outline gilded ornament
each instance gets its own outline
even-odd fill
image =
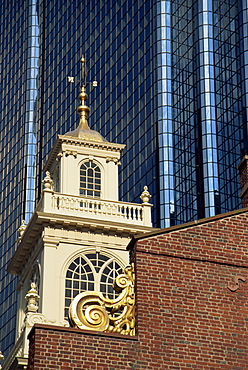
[[[66,136],[79,138],[87,141],[102,142],[107,142],[107,140],[103,138],[101,134],[94,130],[91,130],[88,123],[88,117],[90,112],[90,108],[86,105],[86,101],[88,97],[86,90],[86,75],[85,62],[85,58],[82,54],[81,60],[80,58],[81,64],[81,75],[82,83],[78,97],[80,101],[80,105],[78,106],[77,111],[80,117],[78,127],[74,130],[65,134]],[[93,86],[97,86],[97,82],[93,80]]]
[[[133,264],[124,268],[124,273],[119,275],[115,280],[114,285],[115,290],[120,293],[118,297],[114,299],[105,298],[101,292],[84,292],[77,295],[72,302],[69,309],[69,318],[72,326],[82,329],[106,332],[114,332],[131,336],[135,335],[135,305],[134,282],[134,266]]]

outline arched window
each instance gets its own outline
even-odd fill
[[[80,195],[95,197],[101,198],[101,171],[99,167],[92,161],[87,161],[82,164],[80,168]]]
[[[66,272],[65,291],[65,318],[68,318],[68,312],[71,301],[80,293],[84,291],[98,291],[102,292],[104,296],[113,299],[118,295],[113,288],[113,283],[115,279],[122,271],[124,266],[123,266],[114,258],[110,258],[102,253],[92,252],[84,255],[82,254],[78,255],[70,264]]]

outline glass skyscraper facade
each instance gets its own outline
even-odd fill
[[[88,84],[88,104],[91,108],[90,125],[109,141],[126,144],[120,169],[120,200],[140,202],[139,196],[144,185],[148,185],[152,197],[154,226],[167,227],[171,225],[210,216],[240,207],[239,192],[239,178],[236,166],[247,149],[248,66],[248,35],[247,2],[243,0],[141,0],[70,0],[2,0],[0,5],[1,29],[1,102],[0,106],[1,122],[1,190],[0,329],[1,350],[8,353],[15,339],[16,288],[17,280],[6,273],[6,267],[16,248],[17,230],[23,218],[28,222],[41,191],[42,169],[57,135],[75,129],[78,123],[76,111],[80,71],[79,57],[85,53],[88,72],[87,81],[97,80],[99,85],[95,88]],[[68,83],[68,76],[75,76],[75,84]]]

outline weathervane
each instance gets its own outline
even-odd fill
[[[81,71],[82,75],[81,77],[82,81],[82,86],[86,86],[86,73],[85,62],[85,58],[83,54],[81,58],[82,59],[80,59],[82,67],[81,66],[82,70],[81,68],[82,73]]]
[[[78,127],[74,130],[65,134],[68,136],[82,138],[85,140],[89,141],[104,142],[108,141],[102,137],[100,133],[90,128],[88,122],[88,117],[90,112],[90,108],[88,107],[86,102],[88,97],[86,92],[87,78],[87,73],[85,60],[85,56],[82,55],[80,60],[81,64],[81,68],[80,81],[76,81],[80,83],[78,99],[79,97],[80,104],[77,108],[80,118],[79,119],[79,123]],[[68,76],[68,81],[72,83],[75,82],[74,77]],[[97,87],[97,80],[92,82],[93,87]]]
[[[81,64],[81,80],[75,80],[75,77],[71,76],[68,76],[68,82],[73,83],[76,81],[77,82],[81,81],[81,88],[82,86],[86,87],[87,82],[86,81],[87,74],[86,67],[86,60],[84,55],[82,55],[80,60]],[[98,83],[95,79],[92,83],[93,88],[94,87],[97,87]]]
[[[80,101],[80,105],[78,106],[77,110],[80,116],[79,126],[79,130],[82,130],[89,129],[88,120],[88,116],[90,112],[90,110],[86,103],[88,96],[86,92],[86,80],[87,74],[85,66],[85,57],[83,54],[80,60],[81,64],[81,85],[79,89],[80,91],[78,97]],[[75,81],[74,77],[68,76],[68,80],[69,82],[73,82]],[[95,87],[96,85],[97,87],[97,81],[93,81],[92,85]]]

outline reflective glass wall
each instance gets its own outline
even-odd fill
[[[231,210],[240,207],[238,173],[236,166],[247,149],[247,122],[248,94],[247,73],[248,55],[247,38],[248,34],[246,1],[242,0],[106,0],[74,0],[70,1],[54,0],[3,0],[0,7],[1,27],[1,163],[1,212],[0,329],[1,349],[6,354],[14,341],[15,323],[15,278],[6,274],[6,266],[16,247],[17,231],[22,219],[28,221],[41,191],[42,168],[57,136],[75,128],[78,123],[76,109],[79,103],[77,98],[80,74],[80,56],[85,53],[88,71],[87,80],[88,104],[91,109],[90,126],[110,141],[126,144],[120,168],[120,200],[140,202],[139,196],[145,184],[152,195],[154,226],[166,227]],[[99,85],[94,89],[90,83],[95,79]],[[75,83],[68,82],[68,76],[75,76]]]
[[[36,127],[34,114],[37,101],[37,83],[39,50],[38,37],[39,33],[36,0],[26,1],[2,1],[0,6],[1,34],[0,44],[1,50],[1,72],[0,89],[1,93],[0,116],[1,133],[0,140],[0,184],[1,196],[0,200],[1,218],[0,247],[0,348],[6,354],[10,349],[15,337],[16,291],[16,278],[6,273],[6,267],[16,248],[17,230],[23,220],[28,222],[34,209],[35,201],[36,155],[37,154]]]
[[[204,0],[192,1],[170,1],[162,0],[157,2],[157,77],[158,89],[157,110],[158,124],[160,176],[160,225],[164,227],[174,224],[210,216],[240,207],[238,171],[236,167],[245,151],[245,143],[247,134],[246,95],[245,71],[247,26],[245,2]]]

